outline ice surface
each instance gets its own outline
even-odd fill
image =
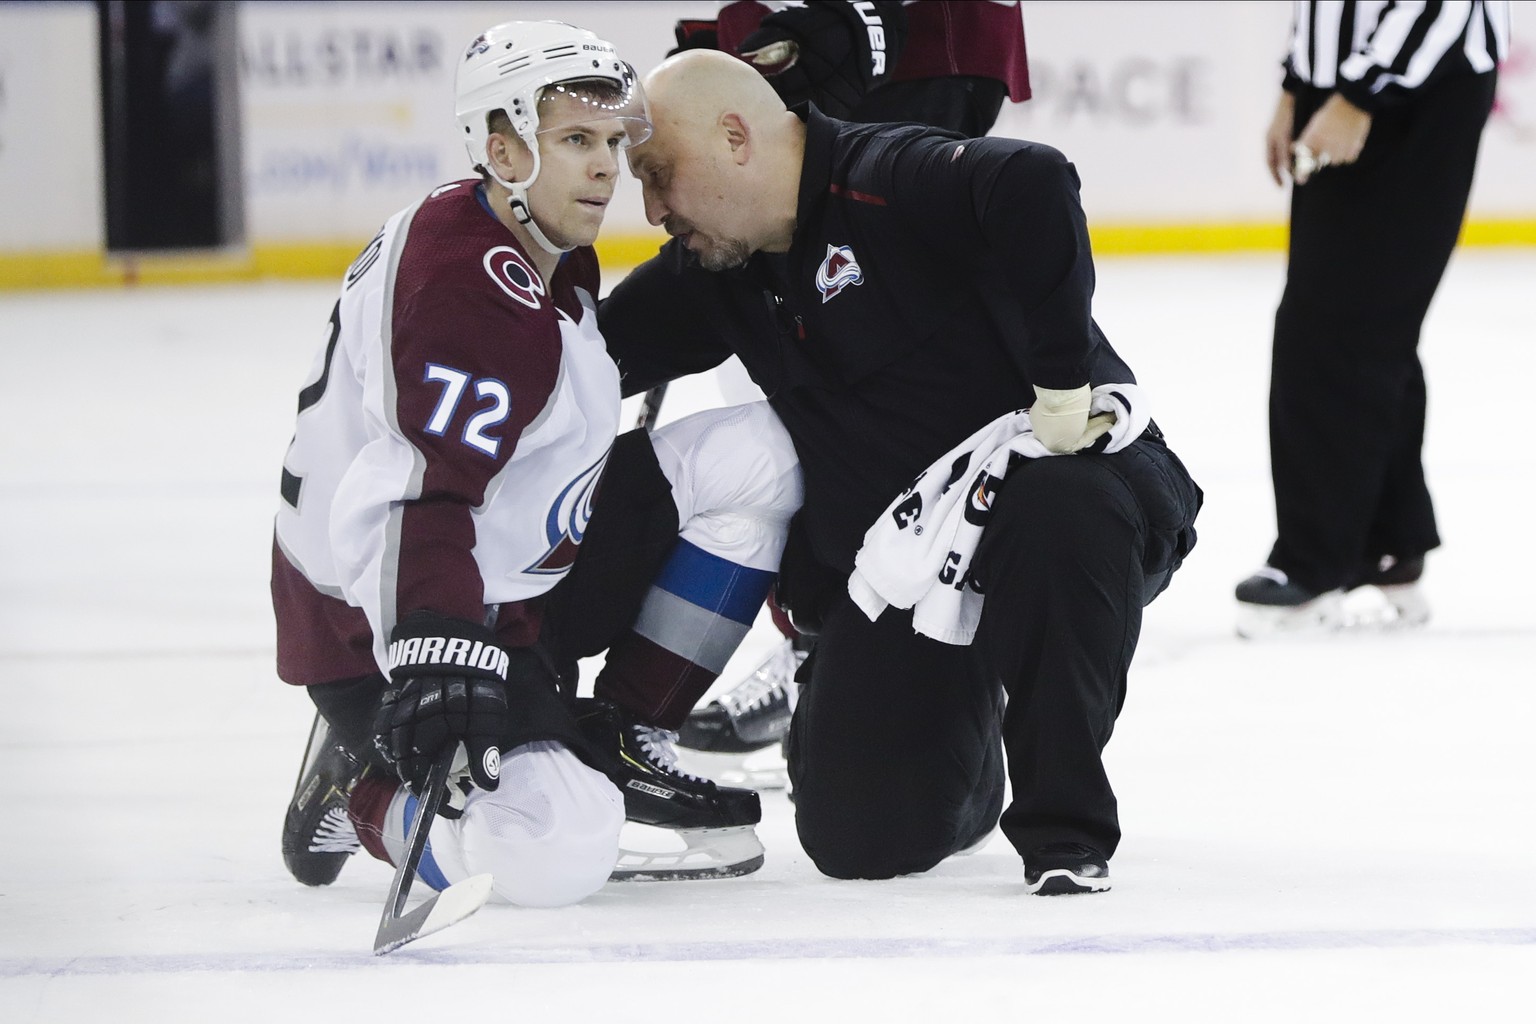
[[[786,796],[765,795],[765,869],[736,881],[610,886],[581,906],[555,911],[495,907],[381,960],[369,951],[391,871],[359,856],[327,890],[303,889],[284,872],[277,837],[312,712],[306,699],[274,678],[267,571],[279,470],[297,394],[325,332],[332,284],[0,295],[0,405],[6,416],[0,486],[0,1020],[137,1021],[483,1020],[844,1021],[873,1020],[1528,1020],[1536,973],[1536,597],[1531,523],[1536,463],[1525,416],[1536,368],[1536,252],[1463,251],[1456,258],[1424,332],[1431,405],[1427,460],[1446,545],[1429,560],[1433,622],[1418,634],[1252,644],[1233,637],[1231,586],[1264,558],[1272,530],[1264,425],[1269,329],[1284,270],[1277,256],[1101,260],[1096,315],[1156,401],[1155,415],[1208,494],[1198,550],[1148,615],[1126,709],[1107,755],[1126,831],[1109,895],[1049,900],[1024,895],[1019,861],[1004,839],[919,877],[856,883],[820,877],[799,849]],[[669,417],[711,402],[722,388],[708,382],[673,387]],[[731,669],[744,672],[770,641],[760,629]]]

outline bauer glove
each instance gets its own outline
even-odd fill
[[[390,679],[374,722],[375,745],[413,792],[420,793],[432,765],[443,751],[463,742],[468,756],[468,770],[475,786],[491,791],[499,785],[501,739],[510,731],[507,684],[509,656],[486,627],[428,612],[413,612],[393,629],[389,649]]]
[[[740,55],[759,68],[789,107],[809,100],[830,117],[847,117],[874,85],[888,80],[905,37],[905,15],[899,3],[862,4],[859,9],[845,0],[820,0],[801,7],[789,7],[763,17],[758,29],[741,42]]]

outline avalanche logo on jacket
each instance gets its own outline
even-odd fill
[[[815,282],[824,304],[847,287],[862,284],[863,274],[850,246],[835,246],[828,244],[826,257],[817,271]]]
[[[606,452],[599,460],[566,485],[555,499],[546,515],[545,532],[549,548],[544,555],[523,571],[530,573],[560,575],[566,573],[573,564],[592,515],[594,498],[607,458]]]

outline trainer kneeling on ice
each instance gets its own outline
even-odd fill
[[[391,864],[400,861],[426,776],[444,753],[461,748],[443,817],[433,822],[418,877],[438,890],[474,874],[491,873],[495,895],[526,906],[579,902],[611,877],[701,877],[745,874],[762,864],[757,794],[723,788],[674,769],[672,734],[747,631],[772,582],[801,486],[789,438],[765,403],[700,413],[656,431],[618,434],[620,379],[595,323],[598,270],[592,248],[617,179],[622,150],[652,130],[636,75],[607,42],[567,24],[499,24],[472,42],[457,68],[457,120],[480,178],[446,184],[389,220],[347,273],[284,462],[272,571],[279,676],[305,688],[319,710],[282,835],[285,864],[306,885],[329,885],[359,846]],[[625,819],[675,831],[685,849],[651,854],[620,850]],[[578,659],[606,653],[591,699],[576,701]]]
[[[1200,492],[1155,425],[1132,372],[1092,321],[1093,265],[1074,167],[1052,148],[1001,138],[970,139],[914,124],[860,125],[825,117],[812,106],[790,111],[753,67],[718,51],[684,50],[646,76],[655,133],[626,154],[642,186],[648,219],[674,238],[615,288],[601,306],[603,333],[634,391],[739,357],[796,443],[807,492],[782,563],[777,597],[803,634],[816,634],[788,737],[787,761],[801,846],[821,871],[834,877],[883,878],[923,871],[983,841],[997,824],[1022,858],[1026,890],[1047,895],[1104,891],[1120,834],[1116,801],[1101,757],[1122,706],[1144,606],[1162,591],[1193,545]]]

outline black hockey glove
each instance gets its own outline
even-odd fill
[[[803,7],[790,7],[765,16],[757,29],[742,42],[739,54],[759,67],[789,107],[809,100],[830,117],[846,118],[873,86],[888,79],[906,36],[905,15],[899,2],[864,3],[856,6],[846,0],[812,0]]]
[[[468,768],[475,787],[494,791],[499,784],[500,743],[510,730],[507,679],[510,657],[486,627],[428,612],[413,612],[393,629],[389,649],[391,677],[374,722],[375,745],[413,792],[420,793],[432,765],[441,752],[463,741],[468,755]]]

